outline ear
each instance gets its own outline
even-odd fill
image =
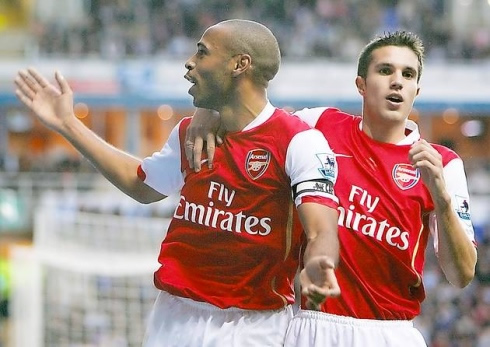
[[[252,60],[250,55],[248,54],[238,54],[235,58],[235,64],[234,68],[232,72],[232,76],[235,77],[239,76],[241,74],[251,67]]]
[[[355,83],[359,93],[362,96],[364,96],[366,87],[366,83],[364,78],[360,76],[357,76],[355,80]]]

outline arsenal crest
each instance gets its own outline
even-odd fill
[[[271,156],[270,152],[262,149],[255,149],[248,152],[246,159],[245,166],[246,171],[250,178],[255,180],[262,176],[265,172],[269,164]]]
[[[405,190],[412,188],[416,185],[420,178],[420,173],[418,169],[414,169],[411,164],[397,164],[393,166],[392,174],[393,180],[400,189]]]

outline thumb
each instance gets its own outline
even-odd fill
[[[68,83],[64,77],[63,77],[59,71],[56,71],[55,73],[55,77],[60,88],[60,90],[62,94],[69,93],[71,92],[71,89]]]
[[[321,269],[323,270],[330,269],[334,269],[335,267],[334,263],[329,259],[326,257],[321,257],[319,260],[319,264]]]

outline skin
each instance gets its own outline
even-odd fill
[[[380,142],[397,143],[405,137],[405,127],[406,121],[412,109],[414,101],[420,90],[417,80],[417,73],[418,61],[416,55],[407,47],[386,46],[373,51],[371,64],[369,66],[366,79],[358,76],[355,82],[359,93],[363,99],[363,131],[372,138]],[[399,102],[391,101],[390,97],[399,98]]]
[[[363,98],[362,118],[363,116],[362,130],[370,137],[378,141],[395,144],[405,138],[405,125],[412,109],[415,99],[420,92],[418,71],[419,63],[416,55],[409,47],[385,46],[374,50],[366,78],[357,75],[355,82],[359,93]],[[447,191],[444,178],[442,156],[426,141],[422,139],[413,144],[409,152],[409,160],[412,165],[420,170],[422,180],[427,187],[434,202],[438,228],[438,261],[448,281],[455,286],[462,288],[468,285],[474,277],[477,258],[477,253],[473,244],[466,235],[451,204],[451,197]],[[199,148],[194,148],[192,155],[188,159],[196,169],[200,169],[200,159],[203,142],[201,140],[206,136],[208,153],[214,149],[215,143],[214,137],[210,138],[208,129],[204,126],[198,127],[190,130],[187,135],[189,142],[200,137]],[[211,123],[216,129],[220,119],[202,110],[196,124]],[[207,164],[212,166],[212,161]]]
[[[193,98],[194,105],[219,112],[221,124],[226,131],[240,131],[254,119],[268,103],[266,89],[268,83],[256,76],[260,71],[260,64],[254,64],[254,55],[248,53],[233,39],[237,36],[245,40],[252,34],[251,45],[258,35],[265,35],[265,41],[260,41],[253,53],[271,65],[280,56],[268,55],[265,44],[270,37],[256,26],[249,27],[250,33],[234,21],[225,21],[207,29],[197,44],[197,51],[185,64],[187,71],[185,78],[192,83],[189,93]],[[34,69],[19,72],[15,79],[17,97],[46,126],[64,137],[102,173],[106,178],[127,195],[142,203],[151,203],[167,197],[148,186],[137,177],[137,169],[142,160],[120,150],[107,143],[76,118],[73,108],[73,93],[65,78],[57,71],[55,75],[55,84],[51,83]],[[304,261],[307,269],[302,276],[302,283],[312,303],[317,305],[327,297],[340,295],[340,289],[335,278],[334,269],[338,259],[337,211],[322,205],[305,203],[297,209],[303,223],[308,242]],[[263,74],[272,78],[276,70],[272,67],[263,69]],[[186,151],[193,151],[186,146]]]

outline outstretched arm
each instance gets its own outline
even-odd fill
[[[304,256],[304,267],[300,273],[300,282],[302,289],[302,294],[307,298],[306,305],[308,309],[318,310],[323,302],[329,297],[335,297],[340,295],[340,289],[334,271],[339,259],[339,245],[337,227],[338,216],[336,210],[323,205],[312,203],[304,203],[298,207],[298,212],[307,237],[307,244]]]
[[[15,79],[16,89],[16,94],[20,101],[28,107],[41,122],[64,137],[83,155],[112,183],[122,191],[139,202],[148,203],[160,200],[165,197],[142,182],[137,176],[137,169],[140,164],[141,160],[112,146],[99,137],[75,117],[73,109],[73,93],[67,82],[60,73],[56,72],[55,77],[57,86],[52,84],[34,69],[29,69],[25,71],[20,71]]]
[[[443,170],[442,157],[426,140],[421,140],[412,145],[409,155],[412,165],[420,170],[422,179],[429,190],[435,205],[435,211],[437,222],[438,252],[438,259],[441,267],[448,281],[454,285],[462,288],[469,284],[474,277],[477,258],[476,250],[472,242],[466,234],[451,204],[451,197],[447,190]]]

